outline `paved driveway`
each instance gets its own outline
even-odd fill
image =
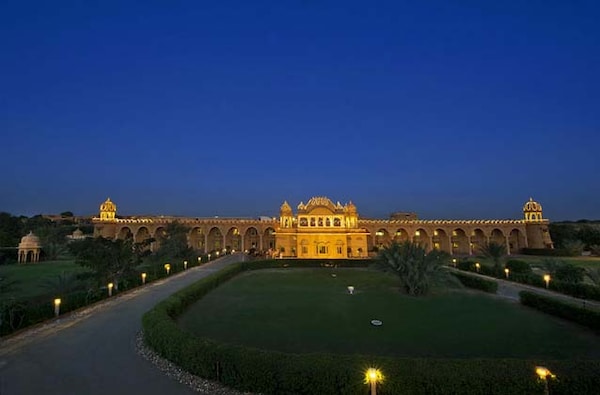
[[[136,352],[135,339],[141,328],[141,316],[158,302],[174,292],[244,257],[234,255],[224,257],[207,264],[176,275],[160,283],[155,283],[116,298],[82,313],[22,333],[12,338],[0,341],[0,395],[54,394],[59,395],[75,394],[79,395],[94,394],[110,395],[117,394],[193,394],[191,389],[164,375]]]

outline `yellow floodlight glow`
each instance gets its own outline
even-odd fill
[[[168,276],[169,273],[171,268],[171,265],[168,263],[164,265],[164,267]]]
[[[475,263],[476,271],[479,273],[481,266],[479,262],[477,262]]]
[[[504,270],[506,278],[508,279],[509,278],[509,274],[510,272],[509,268],[505,268]]]
[[[144,273],[141,273],[141,275],[142,283],[145,284],[147,275],[144,271]]]
[[[187,260],[183,262],[184,266],[184,270],[188,269],[187,268],[188,262]]]
[[[552,378],[557,377],[553,374],[552,374],[550,370],[545,367],[541,366],[536,366],[535,369],[536,369],[536,373],[540,379],[545,380],[549,377]]]
[[[114,285],[111,281],[111,283],[108,283],[107,288],[108,286],[108,296],[112,296],[112,293]]]
[[[54,309],[55,315],[57,318],[60,314],[60,309],[61,299],[59,298],[55,298],[54,301]]]
[[[365,381],[364,379],[365,384],[369,384],[370,385],[371,395],[376,395],[376,387],[377,383],[382,383],[384,379],[384,377],[382,373],[379,369],[374,368],[370,368],[365,371]]]
[[[549,288],[549,283],[551,279],[551,276],[549,274],[545,274],[543,277],[544,280],[546,285],[546,288]]]

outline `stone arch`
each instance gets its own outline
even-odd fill
[[[479,253],[485,244],[487,244],[487,238],[483,230],[479,228],[475,228],[477,229],[473,229],[471,233],[471,237],[472,251]]]
[[[233,226],[229,228],[225,236],[225,248],[229,251],[234,250],[239,252],[242,248],[242,237],[238,227]]]
[[[436,228],[433,233],[433,243],[432,248],[438,250],[446,252],[450,254],[452,251],[449,237],[445,230],[441,228]]]
[[[470,255],[470,244],[469,239],[466,232],[461,228],[455,228],[452,232],[451,236],[452,246],[452,255]]]
[[[414,232],[413,237],[413,242],[418,244],[425,248],[426,251],[429,251],[431,246],[430,245],[430,238],[427,231],[423,228],[419,228]]]
[[[150,232],[147,227],[143,226],[139,228],[138,228],[135,234],[134,241],[137,243],[141,243],[151,238],[152,238]]]
[[[133,237],[133,233],[131,229],[129,227],[125,226],[121,228],[120,228],[116,238],[118,239],[125,240],[132,239]]]
[[[252,227],[248,227],[244,233],[243,240],[244,248],[247,250],[253,249],[256,250],[260,249],[260,233],[256,227],[250,226]]]
[[[381,248],[389,245],[391,241],[391,237],[387,229],[381,228],[375,232],[374,241],[374,246],[378,248]]]
[[[221,251],[224,247],[224,237],[222,232],[220,228],[216,226],[212,226],[207,235],[207,247],[208,252],[215,251]]]
[[[275,244],[275,232],[274,228],[270,227],[268,227],[264,230],[263,235],[263,244],[262,249],[265,251],[269,250],[274,251],[276,247]]]
[[[515,228],[510,231],[509,236],[509,250],[511,254],[519,253],[521,249],[526,248],[526,238],[524,234],[520,230]]]
[[[164,239],[167,235],[166,229],[162,226],[159,226],[155,229],[154,234],[154,240],[151,245],[151,249],[152,251],[156,251],[160,247],[162,239]]]
[[[396,242],[402,243],[410,240],[409,234],[407,230],[403,228],[399,228],[394,232],[393,239]]]
[[[498,244],[505,245],[506,247],[506,241],[505,236],[501,229],[497,228],[494,228],[491,233],[490,236],[489,241]]]
[[[199,251],[205,252],[206,247],[205,244],[205,235],[203,230],[199,227],[193,227],[190,231],[188,235],[188,239],[190,247],[194,249],[201,250]]]

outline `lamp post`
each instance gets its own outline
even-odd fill
[[[209,252],[208,257],[209,262],[211,258],[211,254]]]
[[[556,376],[549,371],[550,370],[545,367],[541,366],[536,366],[535,369],[536,369],[536,373],[544,385],[544,395],[549,395],[548,377],[549,378],[555,378]]]
[[[187,270],[188,261],[187,260],[183,262],[184,266],[184,270]]]
[[[549,274],[545,274],[543,277],[543,278],[545,282],[547,290],[549,287],[549,283],[551,279],[551,276]]]
[[[201,256],[198,256],[197,260],[199,265],[200,265],[202,260]]]
[[[147,275],[144,271],[144,273],[141,273],[142,284],[145,284]]]
[[[55,317],[58,317],[60,314],[60,308],[61,300],[60,298],[56,298],[55,300],[54,298],[54,309]]]
[[[369,368],[365,373],[365,383],[366,383],[370,385],[370,394],[372,395],[376,395],[376,387],[378,382],[382,382],[384,378],[380,370],[378,369],[373,368]]]
[[[509,279],[509,275],[510,271],[509,268],[505,268],[504,270],[506,278],[507,279]]]
[[[169,263],[168,263],[164,265],[165,271],[166,269],[166,274],[169,275],[171,266],[170,265]]]
[[[110,297],[112,296],[112,292],[114,285],[112,282],[110,283],[108,283],[108,296]]]
[[[477,273],[481,272],[480,271],[480,268],[481,266],[479,262],[476,262],[475,265]]]
[[[457,264],[457,259],[455,258],[453,258],[452,261],[454,267],[456,268]]]

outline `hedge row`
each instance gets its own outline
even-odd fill
[[[451,272],[464,286],[484,291],[490,293],[496,293],[498,288],[497,282],[493,280],[489,280],[478,277],[471,275],[465,274],[458,272]]]
[[[551,297],[544,296],[534,293],[526,291],[519,292],[521,304],[532,307],[545,313],[557,316],[577,323],[588,327],[600,333],[600,313],[596,311],[587,309],[563,302]]]
[[[540,248],[542,249],[534,248],[523,248],[520,252],[524,255],[547,256],[560,257],[569,256],[573,256],[570,254],[566,250],[562,249],[554,249]]]
[[[390,358],[355,355],[307,354],[291,354],[221,343],[210,339],[197,337],[179,328],[174,320],[187,307],[219,285],[242,271],[287,264],[281,261],[267,261],[235,264],[196,283],[178,292],[156,306],[142,317],[145,341],[161,355],[191,373],[239,390],[273,394],[366,394],[369,390],[363,382],[363,375],[366,368],[373,366],[380,368],[385,376],[385,381],[378,389],[378,394],[486,394],[543,394],[543,386],[535,379],[534,366],[541,364],[551,369],[561,379],[551,383],[551,394],[593,394],[600,386],[600,361],[570,361],[495,359],[428,359]]]

